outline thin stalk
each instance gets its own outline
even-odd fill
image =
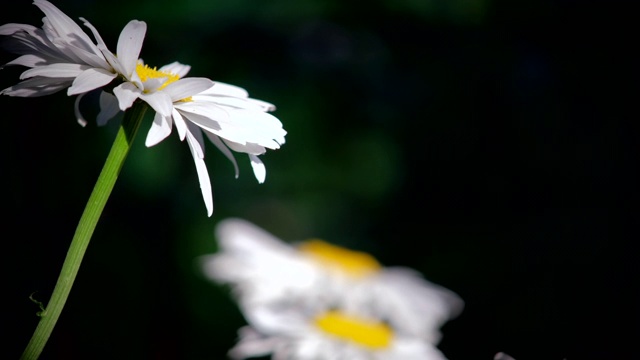
[[[111,193],[121,169],[127,156],[146,110],[148,106],[143,102],[138,102],[126,112],[110,151],[81,217],[66,256],[56,284],[48,304],[40,314],[40,319],[32,337],[22,355],[20,360],[36,360],[42,352],[64,307],[80,267],[82,260],[100,216]]]

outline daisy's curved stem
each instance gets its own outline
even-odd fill
[[[130,149],[142,119],[148,106],[143,102],[138,102],[131,108],[125,112],[124,117],[111,149],[81,217],[68,251],[50,300],[45,310],[41,312],[39,322],[26,348],[21,356],[21,360],[34,360],[38,358],[43,350],[63,309],[79,269],[81,262],[100,216],[111,193],[123,164]]]

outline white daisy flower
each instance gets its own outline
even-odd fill
[[[441,339],[440,327],[447,321],[458,315],[463,307],[463,301],[454,292],[426,280],[417,271],[404,267],[384,267],[371,255],[339,247],[320,240],[313,240],[292,244],[288,244],[244,219],[224,219],[217,225],[216,232],[219,248],[217,253],[203,256],[201,265],[206,276],[216,282],[229,284],[239,303],[248,308],[280,306],[286,307],[293,306],[308,309],[323,309],[334,306],[355,315],[384,319],[398,332],[408,334],[435,344]]]
[[[276,109],[272,104],[249,98],[246,90],[229,84],[215,83],[205,78],[183,78],[191,67],[175,62],[158,69],[148,67],[139,58],[146,31],[146,23],[136,20],[129,21],[119,36],[115,55],[109,50],[95,28],[87,21],[81,18],[92,32],[97,44],[92,41],[75,22],[46,0],[34,0],[35,4],[45,13],[43,29],[24,24],[6,24],[0,27],[0,35],[9,36],[9,50],[22,55],[5,65],[22,65],[30,68],[21,74],[22,82],[1,91],[4,95],[30,97],[48,95],[68,87],[67,95],[78,95],[75,104],[75,111],[78,122],[84,126],[86,121],[79,110],[79,103],[84,94],[109,84],[115,77],[121,77],[124,81],[113,89],[113,94],[102,90],[100,97],[100,111],[97,118],[98,125],[104,125],[120,111],[125,111],[138,99],[147,103],[156,113],[153,124],[146,141],[147,146],[155,145],[170,134],[175,122],[181,141],[186,138],[194,159],[208,215],[212,215],[213,203],[210,179],[204,163],[204,144],[202,132],[214,143],[233,164],[237,178],[239,171],[231,150],[248,154],[255,175],[260,183],[264,182],[267,171],[258,156],[265,153],[267,149],[278,149],[284,142],[285,133],[280,121],[268,112]]]
[[[249,324],[239,329],[239,341],[229,352],[230,358],[243,359],[251,357],[272,355],[271,359],[280,360],[406,360],[446,360],[445,356],[434,345],[419,338],[408,336],[395,332],[391,326],[374,318],[363,317],[335,309],[315,312],[310,312],[295,308],[268,309],[261,307],[246,311]]]
[[[201,189],[208,215],[211,216],[213,211],[213,200],[210,180],[204,160],[205,146],[202,133],[232,162],[238,178],[239,169],[231,150],[248,154],[255,176],[260,183],[265,182],[266,170],[258,155],[264,154],[267,149],[278,149],[285,141],[286,132],[277,118],[267,112],[276,109],[272,104],[250,98],[245,90],[239,87],[209,80],[205,78],[183,78],[190,71],[190,66],[175,62],[157,69],[151,68],[139,60],[133,72],[127,77],[131,80],[113,89],[115,96],[104,93],[101,99],[101,112],[98,116],[98,124],[102,125],[119,110],[123,110],[131,106],[136,99],[140,99],[148,103],[155,111],[154,119],[145,142],[148,147],[156,145],[170,135],[174,123],[181,141],[186,139],[195,163]]]
[[[0,35],[9,36],[7,43],[9,51],[22,55],[4,65],[18,65],[30,67],[19,76],[22,82],[2,90],[0,94],[23,97],[34,97],[48,95],[67,88],[67,96],[78,95],[75,104],[75,111],[78,122],[84,126],[86,122],[79,111],[79,102],[85,94],[108,84],[118,76],[119,61],[105,58],[105,52],[111,55],[96,29],[86,19],[80,18],[91,31],[97,44],[70,18],[48,1],[36,0],[32,2],[45,14],[42,29],[26,24],[11,23],[0,26]],[[137,59],[142,40],[135,36],[136,30],[145,24],[137,21],[132,21],[121,33],[118,45],[118,57],[127,59],[129,53],[134,53]]]

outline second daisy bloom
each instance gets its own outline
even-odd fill
[[[392,338],[402,342],[389,341],[387,351],[399,343],[427,344],[417,352],[439,353],[435,347],[441,338],[440,327],[461,312],[464,304],[461,298],[450,290],[426,280],[415,270],[404,267],[385,267],[369,254],[340,247],[318,239],[288,244],[246,220],[230,218],[220,222],[216,228],[216,235],[219,246],[218,252],[201,258],[201,265],[207,278],[230,286],[249,324],[268,339],[283,336],[294,323],[313,330],[309,334],[317,333],[317,321],[319,316],[328,321],[323,324],[333,324],[336,318],[350,322],[371,321],[386,325],[393,334]],[[320,326],[322,333],[332,332],[333,327]],[[435,359],[439,356],[409,357],[419,359]],[[258,345],[260,337],[250,336],[246,339],[255,339]],[[340,313],[331,313],[335,309]]]

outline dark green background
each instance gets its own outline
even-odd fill
[[[467,303],[462,315],[445,326],[440,348],[450,360],[489,360],[500,350],[522,360],[638,358],[638,269],[635,243],[638,237],[638,76],[637,37],[632,35],[638,16],[622,1],[383,0],[364,2],[328,0],[278,1],[219,0],[145,1],[101,0],[58,0],[53,3],[75,20],[82,16],[94,24],[113,51],[121,28],[131,19],[144,20],[149,25],[141,57],[156,67],[176,60],[193,66],[189,76],[201,76],[245,87],[253,97],[274,103],[277,115],[288,132],[286,145],[261,157],[267,166],[267,183],[257,184],[246,156],[237,155],[241,176],[235,180],[231,164],[209,143],[206,158],[213,185],[215,212],[207,218],[190,152],[175,133],[154,148],[143,147],[151,119],[148,113],[92,240],[68,302],[41,359],[223,359],[244,320],[225,290],[203,279],[193,259],[216,250],[213,229],[218,221],[230,216],[248,219],[287,241],[316,237],[373,254],[386,265],[415,267],[426,277],[457,292]],[[1,142],[3,299],[0,315],[0,359],[17,359],[35,329],[37,308],[28,298],[31,293],[45,303],[52,290],[77,223],[114,138],[117,122],[103,128],[75,124],[72,99],[63,92],[38,99],[0,97],[3,138]],[[42,14],[30,1],[21,0],[2,10],[0,23],[17,22],[40,26]],[[0,88],[16,84],[23,67],[0,70]],[[95,97],[82,104],[87,117],[95,115]],[[1,52],[2,64],[16,56]]]

